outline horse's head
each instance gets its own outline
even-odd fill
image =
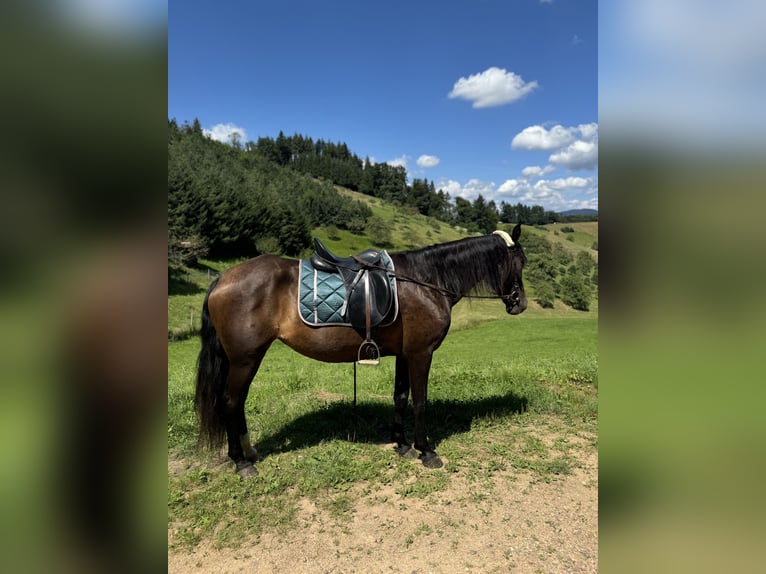
[[[506,309],[509,314],[516,315],[522,313],[527,307],[527,299],[525,293],[522,277],[522,272],[526,262],[526,257],[521,246],[518,242],[521,231],[520,223],[513,228],[510,237],[507,233],[498,231],[494,232],[504,239],[508,247],[510,262],[508,266],[508,272],[504,280],[503,289],[501,297],[506,306]]]

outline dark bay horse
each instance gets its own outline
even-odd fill
[[[200,422],[200,440],[212,447],[220,446],[226,436],[229,456],[236,464],[236,472],[243,478],[257,473],[253,465],[259,456],[249,440],[244,407],[250,385],[271,343],[277,338],[302,355],[324,362],[355,362],[361,343],[365,340],[364,333],[347,326],[310,327],[301,320],[297,306],[299,261],[269,255],[261,255],[227,270],[211,284],[203,304],[201,333],[202,345],[199,355],[195,403]],[[447,335],[451,320],[451,309],[459,300],[481,286],[503,301],[509,314],[517,315],[528,306],[521,276],[526,258],[519,242],[520,226],[516,225],[510,235],[502,232],[440,244],[413,251],[389,253],[394,265],[399,297],[399,315],[391,325],[376,328],[375,337],[383,356],[395,355],[393,440],[399,455],[417,455],[405,436],[403,421],[411,392],[415,422],[414,448],[421,452],[420,458],[426,467],[437,468],[443,464],[428,442],[425,421],[428,378],[433,354]]]

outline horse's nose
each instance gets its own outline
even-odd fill
[[[519,293],[517,290],[513,290],[511,294],[511,301],[516,304],[519,303],[520,299]]]

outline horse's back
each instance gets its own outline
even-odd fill
[[[290,284],[297,275],[297,261],[286,259],[271,255],[260,255],[237,265],[225,271],[221,276],[217,287],[211,295],[221,299],[237,299],[243,296],[251,295],[257,292],[262,293],[271,289],[275,290],[280,287],[284,287]]]

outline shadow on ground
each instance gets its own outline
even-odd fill
[[[208,280],[203,287],[199,285],[189,278],[186,268],[168,265],[168,295],[192,295],[206,292],[207,286],[221,273],[209,265],[199,262],[190,267],[199,271],[207,272]]]
[[[264,437],[258,441],[256,448],[264,455],[286,452],[316,445],[327,440],[347,440],[353,442],[376,443],[382,444],[389,442],[393,417],[393,404],[388,405],[382,402],[368,402],[357,404],[356,409],[350,402],[335,402],[319,408],[294,420],[275,433]],[[506,416],[523,413],[527,410],[528,399],[509,392],[505,395],[465,401],[451,400],[435,400],[429,402],[427,413],[427,429],[429,438],[434,448],[451,436],[469,431],[474,421],[489,416]],[[405,423],[408,440],[414,439],[412,410],[410,406]]]
[[[192,295],[205,292],[205,290],[198,285],[188,279],[187,273],[182,269],[172,267],[168,267],[168,295]]]

